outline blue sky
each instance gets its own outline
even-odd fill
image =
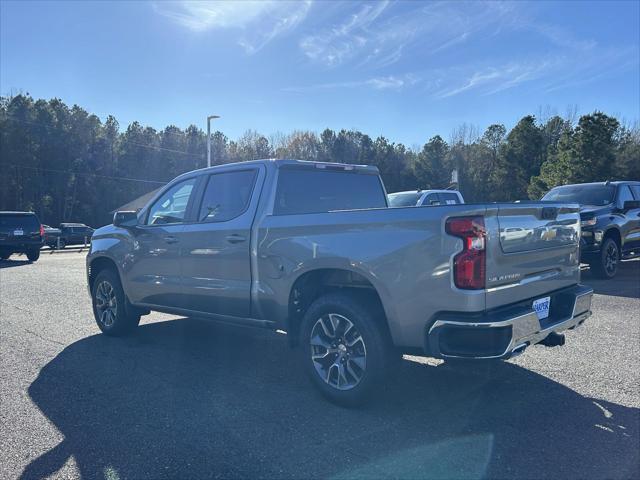
[[[102,117],[113,113],[123,128],[134,119],[159,129],[171,123],[183,128],[192,123],[205,127],[205,116],[214,113],[223,116],[215,126],[234,139],[250,128],[267,135],[299,129],[356,128],[372,136],[382,135],[412,147],[438,133],[447,138],[462,122],[482,128],[499,121],[510,127],[523,115],[551,111],[563,115],[572,104],[583,114],[597,109],[633,121],[640,117],[640,2],[524,2],[492,3],[447,1],[441,2],[250,2],[18,2],[0,2],[0,89],[3,95],[23,91],[39,98],[59,97],[71,104],[76,103]]]

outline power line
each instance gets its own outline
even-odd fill
[[[120,138],[117,138],[119,142],[131,144],[139,147],[165,151],[187,155],[195,157],[199,157],[204,158],[205,154],[200,154],[183,151],[152,145],[147,145]],[[16,118],[10,114],[4,114],[5,118],[20,123],[35,125],[40,126],[47,128],[54,129],[54,126],[38,122],[29,121]]]
[[[117,180],[132,181],[146,183],[150,183],[164,185],[168,182],[132,178],[88,173],[79,172],[75,172],[68,170],[55,169],[35,167],[26,166],[15,164],[7,164],[17,168],[33,170],[50,172],[71,174],[79,176],[105,178]]]

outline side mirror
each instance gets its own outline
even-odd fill
[[[114,226],[125,228],[132,228],[138,225],[137,211],[119,211],[114,214],[113,223]]]
[[[628,200],[624,202],[623,206],[623,210],[627,211],[630,210],[640,208],[640,200]]]

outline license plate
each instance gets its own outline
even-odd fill
[[[16,236],[22,236],[24,235],[24,231],[22,230],[16,229],[18,230],[14,230],[13,235]]]
[[[549,315],[550,301],[550,297],[544,297],[534,301],[532,306],[537,315],[538,319],[541,320],[548,317]]]

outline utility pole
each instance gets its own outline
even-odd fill
[[[211,137],[210,124],[212,119],[216,119],[221,117],[217,115],[211,115],[207,117],[207,166],[211,168]]]

